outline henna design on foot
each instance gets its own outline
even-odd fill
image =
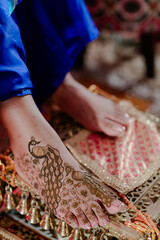
[[[21,170],[21,174],[24,174],[24,178],[28,180],[29,184],[36,188],[39,193],[43,199],[47,207],[52,211],[54,215],[66,221],[72,225],[70,217],[75,219],[74,225],[76,225],[85,229],[86,229],[92,226],[105,225],[108,221],[106,209],[109,212],[107,208],[111,206],[112,199],[109,195],[107,190],[101,186],[101,183],[89,173],[80,165],[75,161],[71,157],[71,162],[70,164],[63,161],[58,150],[50,145],[48,144],[42,146],[40,141],[36,141],[32,136],[28,144],[28,149],[29,153],[23,154],[21,158],[18,158],[18,166]],[[119,210],[117,207],[117,213]]]
[[[66,179],[66,183],[70,185],[71,185],[73,184],[73,180],[81,182],[83,182],[83,185],[87,185],[85,186],[90,190],[91,194],[96,196],[97,198],[101,199],[104,204],[108,207],[110,207],[113,199],[109,195],[106,189],[101,185],[99,180],[95,177],[93,177],[87,172],[86,172],[84,168],[81,168],[82,171],[75,171],[74,168],[73,168],[67,164],[65,164],[65,166],[66,178],[70,173],[71,175],[69,176],[73,179],[72,180],[68,178]],[[81,192],[80,194],[85,197],[87,197],[87,190],[81,190]],[[78,186],[80,187],[81,184],[79,182]],[[73,186],[76,187],[76,185]]]
[[[28,145],[28,149],[30,153],[34,158],[33,163],[37,164],[41,162],[39,161],[43,159],[42,168],[39,176],[44,178],[45,185],[45,189],[44,200],[48,207],[52,210],[54,214],[56,214],[56,210],[60,201],[61,201],[60,192],[61,186],[62,188],[62,183],[64,168],[62,165],[62,160],[60,156],[60,154],[58,150],[49,145],[43,146],[45,147],[39,146],[40,142],[36,141],[34,137],[31,137],[31,139]]]

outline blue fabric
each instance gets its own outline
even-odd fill
[[[33,93],[37,102],[40,103],[52,94],[52,93],[61,83],[65,77],[66,73],[70,71],[78,55],[87,43],[98,37],[98,31],[94,25],[83,1],[84,0],[23,0],[15,9],[11,17],[7,15],[7,19],[15,24],[14,25],[14,29],[12,25],[12,30],[17,37],[14,41],[20,42],[19,31],[17,35],[18,27],[19,27],[23,43],[26,51],[27,59],[27,64],[34,87]],[[28,80],[28,77],[24,76],[24,81],[28,82],[28,89],[32,87]],[[22,42],[21,44],[21,54],[25,56]],[[9,97],[13,94],[12,91],[7,93]],[[25,62],[25,58],[23,58],[23,65]],[[6,45],[3,45],[3,52]],[[8,82],[13,80],[8,78]],[[2,2],[6,2],[6,0],[1,0]],[[18,57],[22,59],[21,55]],[[17,25],[14,23],[16,20]],[[7,36],[5,36],[6,40]]]
[[[17,4],[18,4],[23,0],[8,0],[9,2],[9,9],[10,15],[12,13]]]
[[[21,39],[19,29],[17,25],[14,21],[10,15],[9,10],[8,0],[1,0],[0,5],[0,101],[4,100],[10,97],[17,96],[25,95],[25,92],[31,93],[32,84],[30,80],[30,75],[25,63],[26,59],[25,52]]]

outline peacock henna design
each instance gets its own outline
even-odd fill
[[[65,163],[64,165],[65,167],[65,172],[67,177],[71,172],[71,178],[76,181],[80,181],[84,180],[84,170],[82,167],[81,170],[83,170],[83,172],[73,170],[75,169],[73,168],[69,165]]]
[[[38,189],[39,185],[32,182],[32,186],[34,186],[38,191],[42,190],[41,193],[48,208],[58,217],[62,218],[70,211],[74,210],[75,214],[78,214],[78,209],[83,205],[87,212],[88,211],[90,202],[97,198],[102,200],[105,205],[110,206],[112,200],[108,194],[100,189],[99,184],[95,184],[96,180],[92,178],[86,170],[80,166],[76,170],[71,166],[69,164],[62,161],[59,151],[46,143],[45,147],[40,145],[40,141],[36,141],[32,136],[28,144],[28,148],[32,167],[37,173],[38,181],[43,182],[43,188]],[[89,175],[89,179],[85,178]]]
[[[64,168],[62,164],[62,160],[60,156],[60,154],[58,150],[49,145],[43,146],[39,146],[40,142],[36,141],[34,137],[30,137],[32,138],[28,144],[28,149],[32,157],[34,158],[33,161],[34,164],[39,164],[41,159],[43,161],[39,176],[41,178],[43,177],[45,184],[45,189],[44,200],[48,207],[52,210],[54,214],[56,214],[56,210],[60,201],[61,201],[60,192],[61,186],[62,188],[62,183]]]

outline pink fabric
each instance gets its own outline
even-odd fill
[[[155,123],[152,122],[146,119],[142,119],[142,121],[139,121],[132,117],[129,126],[122,136],[115,138],[109,137],[105,135],[97,133],[93,133],[86,130],[83,130],[77,135],[71,139],[66,141],[66,145],[73,154],[77,159],[77,160],[88,168],[104,182],[122,193],[126,193],[132,190],[140,185],[148,179],[160,166],[160,136]]]
[[[160,144],[159,137],[154,130],[151,130],[144,124],[136,121],[132,128],[130,136],[125,143],[128,134],[127,130],[122,137],[114,138],[107,137],[103,135],[92,133],[85,139],[80,141],[80,150],[82,154],[89,154],[92,162],[97,161],[100,167],[106,170],[112,175],[117,176],[117,178],[123,182],[131,181],[135,177],[137,177],[147,169],[149,165],[152,161],[151,155],[154,155],[155,157],[160,154]]]

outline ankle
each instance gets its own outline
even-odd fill
[[[76,104],[77,100],[78,99],[82,99],[82,100],[87,97],[88,93],[88,90],[82,85],[74,79],[70,73],[68,73],[65,78],[62,84],[61,85],[53,95],[52,99],[54,103],[55,104],[59,106],[62,110],[65,110],[66,106],[68,107],[68,103],[69,105],[71,103],[72,105]],[[74,102],[73,100],[74,98]]]
[[[22,139],[30,137],[31,133],[30,133],[29,129],[33,129],[37,132],[40,127],[40,125],[45,124],[46,124],[46,122],[43,118],[34,102],[32,96],[30,95],[26,95],[28,96],[18,97],[14,97],[0,103],[0,120],[3,126],[6,130],[12,144],[15,140],[16,138],[19,143]]]

